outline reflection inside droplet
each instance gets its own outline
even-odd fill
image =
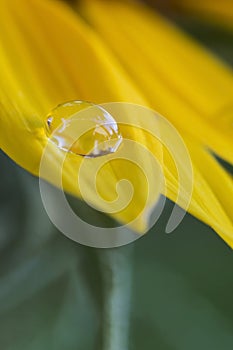
[[[89,157],[97,157],[116,152],[122,141],[122,137],[115,119],[102,107],[89,102],[81,101],[71,101],[59,105],[55,108],[47,115],[46,126],[47,134],[51,141],[64,151],[73,153],[77,155]]]

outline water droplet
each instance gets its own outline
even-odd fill
[[[89,157],[96,157],[105,155],[116,152],[122,141],[122,137],[115,119],[102,107],[89,102],[81,101],[71,101],[59,105],[48,114],[46,120],[46,126],[47,134],[51,141],[55,143],[59,148],[67,152],[73,153],[77,155]]]

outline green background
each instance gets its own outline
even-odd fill
[[[100,257],[102,250],[85,247],[71,241],[56,230],[50,222],[42,205],[39,191],[38,180],[17,166],[4,154],[0,152],[0,346],[1,350],[82,350],[101,349],[105,328],[103,312],[105,297],[103,277],[103,268]],[[157,225],[145,236],[129,246],[117,249],[123,255],[131,251],[132,279],[132,295],[129,307],[129,345],[130,350],[148,349],[169,350],[206,350],[233,349],[233,254],[229,247],[219,238],[215,232],[188,214],[173,234],[165,235],[164,229],[173,205],[167,200],[165,209]],[[188,20],[184,18],[175,18],[179,24],[229,62],[233,62],[232,34],[218,28],[193,19]],[[230,171],[230,166],[224,163]]]

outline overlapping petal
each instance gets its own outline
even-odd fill
[[[45,131],[45,116],[51,108],[64,101],[75,99],[92,101],[98,103],[113,101],[126,101],[153,107],[170,119],[178,129],[187,144],[193,162],[194,172],[194,191],[189,210],[194,215],[214,228],[229,243],[233,247],[233,230],[230,198],[233,194],[232,180],[211,156],[206,147],[210,148],[228,161],[232,162],[232,139],[225,129],[218,128],[212,121],[213,117],[225,109],[231,101],[233,81],[231,70],[213,57],[159,16],[150,14],[144,7],[115,1],[82,1],[82,11],[94,29],[88,26],[78,15],[62,2],[33,0],[2,0],[0,6],[1,31],[0,35],[1,45],[0,61],[1,65],[0,105],[0,147],[19,164],[37,176],[42,153],[48,141]],[[176,170],[168,153],[165,150],[163,164],[167,182],[166,194],[175,202],[179,185]],[[127,170],[127,166],[118,162],[117,166],[109,165],[99,184],[106,196],[108,192]],[[79,157],[68,157],[64,171],[64,186],[67,191],[79,195],[74,180],[81,161]],[[138,129],[132,128],[126,132],[133,139],[145,145],[161,160],[161,146]],[[144,202],[143,188],[136,193],[135,204],[116,216],[118,220],[126,222],[140,209]],[[62,153],[51,143],[50,148],[51,167],[55,170]],[[137,226],[139,230],[143,231],[147,223],[142,220]],[[135,183],[140,174],[135,171],[130,179]],[[91,201],[92,195],[91,190],[88,195]],[[87,173],[87,192],[89,187]]]

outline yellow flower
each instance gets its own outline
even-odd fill
[[[24,0],[2,0],[0,4],[1,34],[1,44],[0,61],[1,65],[0,80],[1,115],[0,147],[15,161],[33,174],[38,175],[41,156],[47,141],[45,130],[45,116],[51,108],[64,101],[75,99],[92,101],[96,103],[115,101],[132,102],[151,107],[161,113],[172,122],[179,131],[186,143],[191,156],[194,170],[194,190],[189,212],[212,227],[229,245],[233,246],[233,223],[232,208],[233,186],[231,177],[224,171],[210,153],[209,149],[233,164],[232,141],[232,132],[230,117],[233,79],[231,70],[159,15],[148,11],[144,6],[120,1],[87,1],[77,2],[77,13],[60,1]],[[167,184],[167,196],[175,202],[177,197],[178,181],[176,170],[168,152],[164,149],[163,166]],[[99,184],[104,196],[126,172],[127,165],[118,162],[109,166]],[[65,161],[64,174],[64,186],[67,191],[80,195],[74,184],[75,174],[80,165],[80,156]],[[149,137],[142,130],[131,128],[127,132],[129,138],[138,141],[148,147],[161,162],[161,145]],[[139,212],[145,200],[142,189],[138,188],[132,205],[114,216],[117,220],[127,222]],[[62,152],[51,144],[51,161],[55,169]],[[144,231],[146,224],[145,217],[139,220],[135,226],[140,231]],[[140,176],[138,171],[132,171],[130,179],[135,184]],[[89,25],[78,15],[80,11]],[[87,196],[92,199],[91,191]]]

